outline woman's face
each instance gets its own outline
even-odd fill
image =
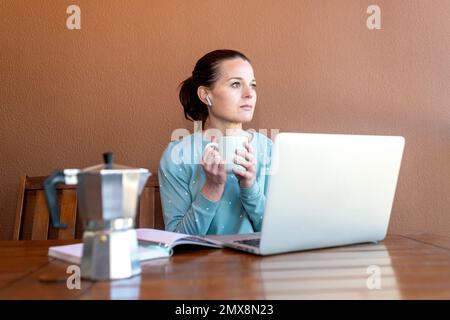
[[[230,60],[226,60],[220,63],[219,68],[219,79],[214,83],[213,88],[209,90],[209,96],[213,105],[209,110],[211,118],[216,118],[217,120],[234,123],[244,123],[252,120],[253,115],[257,98],[256,89],[256,82],[251,64],[247,61],[240,58]]]

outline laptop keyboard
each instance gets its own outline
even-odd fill
[[[257,247],[259,247],[260,243],[260,238],[256,239],[252,239],[240,240],[234,242],[242,244]]]

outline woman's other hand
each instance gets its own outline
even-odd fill
[[[221,198],[227,178],[225,161],[221,157],[219,151],[212,147],[208,147],[205,151],[203,155],[202,162],[202,166],[206,176],[206,181],[201,191],[203,195],[207,197],[210,201],[217,201]],[[211,141],[217,143],[217,137],[212,137]]]
[[[256,180],[256,164],[254,152],[254,148],[248,142],[244,144],[246,150],[236,150],[237,157],[236,155],[234,162],[240,165],[246,169],[245,171],[237,168],[233,168],[233,172],[239,180],[239,183],[242,188],[248,188],[252,187]]]

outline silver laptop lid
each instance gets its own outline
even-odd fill
[[[393,202],[405,141],[403,137],[326,134],[281,133],[276,136],[272,154],[271,174],[269,181],[265,214],[263,222],[260,250],[262,254],[267,254],[326,247],[382,240],[386,234]]]

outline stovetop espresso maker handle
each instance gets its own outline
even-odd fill
[[[65,181],[65,175],[63,171],[56,171],[43,182],[45,196],[48,208],[50,212],[53,227],[56,228],[63,228],[63,229],[67,228],[67,224],[61,224],[59,218],[60,214],[58,205],[57,192],[56,188],[57,184],[64,183]]]

